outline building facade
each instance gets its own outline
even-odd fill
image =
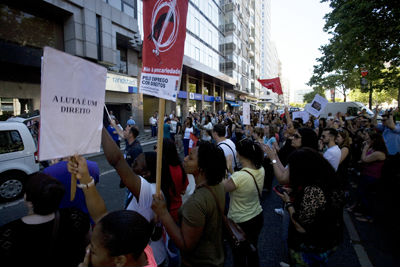
[[[31,112],[40,108],[40,69],[44,46],[49,46],[104,66],[108,69],[105,100],[108,107],[120,121],[122,125],[132,116],[140,127],[143,123],[143,109],[142,98],[137,92],[137,79],[141,66],[140,58],[141,40],[138,29],[136,0],[44,0],[42,1],[3,1],[0,5],[1,18],[0,31],[0,103],[0,115],[7,116]]]
[[[282,75],[282,67],[275,44],[274,43],[271,36],[271,0],[261,0],[261,8],[262,12],[261,19],[261,29],[262,27],[261,36],[261,75],[262,79],[269,79],[279,77],[281,78],[281,83],[283,91],[285,91],[285,87],[287,83],[283,82]],[[275,93],[268,89],[262,88],[260,96],[260,100],[267,104],[266,107],[270,108],[279,104],[283,104],[284,100],[284,96],[279,96]]]

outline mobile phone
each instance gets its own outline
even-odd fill
[[[278,193],[282,194],[287,191],[283,188],[283,186],[281,185],[275,185],[277,186],[273,187],[273,190]]]

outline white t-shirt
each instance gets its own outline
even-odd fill
[[[152,116],[153,117],[150,117],[149,121],[152,126],[155,126],[157,122],[157,119]]]
[[[173,120],[171,120],[170,127],[170,133],[176,133],[177,121]]]
[[[190,139],[190,133],[193,133],[193,127],[187,127],[185,128],[184,139]]]
[[[225,157],[229,156],[227,155],[232,155],[232,166],[233,170],[236,166],[235,161],[236,158],[236,162],[239,166],[239,164],[237,156],[236,147],[234,143],[229,139],[225,139],[227,140],[222,141],[217,144],[224,152]]]
[[[211,141],[211,139],[212,139],[210,135],[208,134],[206,130],[211,130],[213,129],[213,126],[211,122],[209,122],[209,123],[203,126],[205,130],[203,130],[202,139],[202,140],[207,141]]]
[[[337,170],[340,162],[341,156],[341,152],[340,148],[336,145],[327,149],[323,156],[332,166],[335,170],[336,172]]]
[[[139,200],[138,202],[134,196],[127,208],[127,210],[132,210],[137,212],[147,219],[150,222],[154,218],[154,214],[151,208],[153,198],[153,194],[155,194],[156,190],[156,184],[151,184],[143,178],[139,176],[141,179],[141,186]],[[157,241],[150,241],[149,243],[153,251],[155,260],[159,266],[166,258],[167,256],[165,245],[162,238]]]

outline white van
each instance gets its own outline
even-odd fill
[[[361,113],[363,109],[365,109],[368,116],[372,118],[374,116],[374,112],[373,112],[368,108],[366,106],[359,102],[328,102],[324,110],[320,113],[320,117],[323,118],[328,118],[328,114],[331,113],[331,116],[335,116],[340,111],[343,115],[347,113],[350,117],[356,116],[360,114]],[[307,107],[312,104],[306,104],[306,109],[308,108]],[[379,115],[378,118],[379,120]]]
[[[36,160],[36,153],[37,149],[33,138],[28,128],[24,123],[18,122],[6,122],[0,121],[0,202],[6,202],[15,200],[23,196],[23,186],[27,175],[39,171],[39,164]]]

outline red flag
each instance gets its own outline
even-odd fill
[[[262,79],[257,80],[262,84],[262,86],[272,90],[274,92],[278,94],[279,95],[283,94],[281,85],[279,76],[278,78],[268,79],[260,80]]]

